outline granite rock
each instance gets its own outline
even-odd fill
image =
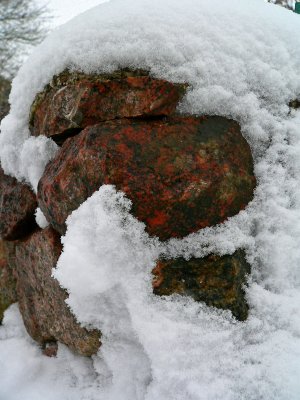
[[[38,203],[47,219],[57,231],[64,234],[66,228],[65,223],[67,216],[104,184],[114,184],[118,190],[123,191],[132,202],[132,214],[146,224],[146,231],[151,235],[157,235],[162,241],[174,237],[181,238],[204,227],[215,225],[238,213],[252,200],[256,182],[253,171],[253,162],[250,147],[242,135],[238,124],[234,121],[221,117],[174,117],[161,120],[117,120],[99,124],[87,128],[74,138],[68,138],[54,160],[48,164],[38,186]]]
[[[185,85],[172,83],[164,80],[152,78],[145,71],[131,71],[121,70],[111,74],[93,75],[88,75],[76,72],[72,73],[66,71],[53,78],[52,82],[37,97],[31,108],[30,127],[33,136],[44,135],[52,138],[60,144],[66,137],[76,134],[82,129],[90,125],[117,118],[165,116],[173,114],[185,90]]]
[[[18,242],[16,246],[15,261],[15,272],[17,279],[17,291],[19,303],[19,307],[27,330],[31,337],[47,349],[49,343],[54,343],[58,341],[68,346],[73,350],[78,353],[85,356],[90,356],[96,353],[100,345],[100,333],[94,329],[90,331],[80,326],[71,312],[65,301],[68,296],[66,291],[60,287],[59,282],[51,276],[53,267],[54,269],[62,250],[59,236],[51,227],[43,230],[38,230],[29,237],[24,240]]]
[[[31,232],[36,227],[35,218],[35,210],[37,206],[37,202],[35,194],[32,191],[27,185],[19,182],[15,179],[5,174],[0,166],[0,238],[7,240],[16,240]]]
[[[13,242],[7,242],[0,240],[0,325],[3,318],[4,313],[9,306],[17,301],[16,287],[16,283],[11,266],[10,260],[14,253],[14,248],[15,246]]]
[[[245,297],[244,288],[247,282],[247,275],[250,274],[250,266],[246,261],[244,251],[238,250],[232,255],[219,256],[211,255],[200,259],[194,258],[187,260],[180,258],[169,260],[159,260],[153,272],[154,277],[153,282],[153,293],[161,296],[165,295],[178,294],[192,297],[195,301],[203,301],[208,305],[223,309],[229,309],[238,320],[245,320],[248,315],[248,306]]]

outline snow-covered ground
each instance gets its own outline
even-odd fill
[[[130,202],[111,186],[103,186],[68,218],[68,231],[63,239],[64,251],[53,274],[70,293],[68,302],[81,324],[101,329],[103,345],[98,354],[90,360],[74,355],[62,345],[56,359],[46,359],[25,332],[16,305],[10,308],[0,329],[0,400],[69,400],[299,400],[300,394],[300,111],[289,110],[288,102],[300,96],[300,16],[285,9],[256,0],[113,0],[83,14],[55,31],[35,52],[21,69],[13,84],[10,115],[1,122],[0,157],[4,170],[20,179],[26,179],[35,189],[46,162],[56,153],[57,147],[49,138],[29,138],[28,125],[29,108],[35,96],[53,76],[67,67],[87,72],[110,71],[125,67],[148,69],[155,76],[178,82],[189,82],[190,88],[179,109],[190,114],[218,114],[238,120],[253,152],[258,183],[254,199],[245,210],[222,225],[202,230],[182,240],[172,240],[164,244],[146,235],[143,225],[130,215]],[[209,308],[203,304],[177,296],[161,299],[151,293],[151,270],[159,254],[194,256],[200,257],[211,253],[230,254],[239,248],[245,248],[252,270],[247,291],[251,314],[246,322],[237,322],[229,312]]]

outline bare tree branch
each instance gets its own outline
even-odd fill
[[[21,58],[29,47],[37,44],[43,39],[46,33],[46,24],[49,20],[46,7],[37,5],[36,0],[0,0],[0,75],[10,77],[14,75],[19,66]]]

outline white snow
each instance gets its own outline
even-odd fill
[[[59,344],[58,358],[49,358],[41,355],[41,351],[38,347],[28,335],[22,322],[21,317],[17,305],[13,305],[6,313],[4,323],[0,330],[0,361],[1,375],[0,400],[55,400],[62,399],[66,400],[83,399],[90,399],[94,398],[95,392],[95,381],[97,378],[93,365],[93,361],[87,358],[80,358],[71,353],[66,346]],[[97,382],[102,382],[99,378]]]
[[[36,0],[40,6],[46,6],[52,18],[49,22],[55,27],[65,23],[79,14],[108,0],[63,0],[65,1],[57,0]]]
[[[38,207],[36,210],[35,215],[35,219],[38,226],[43,229],[49,226],[49,223],[46,218],[41,209]]]
[[[1,374],[0,399],[10,400],[38,398],[42,390],[49,399],[130,400],[299,400],[300,391],[300,110],[290,112],[287,103],[300,96],[300,17],[288,10],[256,0],[163,0],[113,0],[83,14],[55,31],[35,52],[22,68],[13,83],[10,115],[2,121],[0,141],[0,159],[6,172],[31,183],[35,190],[46,163],[58,149],[49,138],[30,138],[27,126],[30,106],[35,96],[53,76],[67,67],[88,72],[112,71],[124,67],[148,69],[152,75],[176,82],[188,82],[191,87],[179,108],[181,112],[193,114],[219,114],[238,120],[253,152],[258,183],[254,199],[245,210],[219,226],[204,229],[181,240],[171,240],[164,244],[146,235],[143,225],[130,215],[130,202],[111,186],[103,186],[68,218],[68,231],[63,239],[64,251],[53,274],[70,293],[68,302],[82,324],[102,329],[104,345],[91,361],[73,355],[62,345],[56,360],[42,358],[37,348],[25,334],[15,307],[7,312],[4,327],[0,329],[0,346]],[[151,271],[159,254],[171,256],[202,257],[211,253],[230,254],[239,248],[244,248],[252,268],[247,295],[251,314],[246,322],[237,322],[228,311],[220,311],[182,297],[156,298],[151,292]],[[19,381],[19,389],[12,383]]]

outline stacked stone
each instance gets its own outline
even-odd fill
[[[132,212],[135,217],[144,222],[149,235],[156,235],[162,242],[172,238],[181,238],[202,228],[220,223],[244,209],[253,197],[255,181],[251,151],[236,122],[222,117],[176,115],[177,107],[186,89],[186,85],[173,83],[151,77],[146,72],[121,70],[109,75],[89,75],[65,72],[56,77],[36,98],[31,110],[30,129],[33,136],[44,135],[53,139],[61,148],[56,157],[47,166],[39,183],[37,197],[27,186],[0,172],[0,267],[0,315],[13,302],[18,301],[27,331],[44,348],[45,354],[54,355],[58,340],[80,354],[90,356],[99,349],[100,332],[87,330],[80,326],[65,303],[68,294],[50,274],[62,251],[60,237],[66,230],[66,218],[103,184],[112,184],[124,192],[133,204]],[[246,319],[248,310],[243,289],[250,269],[241,250],[230,256],[220,257],[214,255],[201,259],[158,260],[154,273],[153,290],[156,295],[183,294],[216,307],[228,309],[239,319]],[[43,230],[37,227],[34,221],[34,212],[39,205],[51,226]]]
[[[66,304],[67,293],[51,275],[61,252],[60,237],[52,227],[44,230],[39,229],[35,222],[34,214],[37,206],[36,196],[27,185],[20,183],[15,179],[6,175],[0,168],[0,234],[1,238],[0,245],[0,323],[2,320],[4,311],[13,303],[17,301],[28,333],[35,339],[47,353],[51,342],[52,354],[55,354],[57,341],[64,343],[80,354],[90,356],[98,350],[100,344],[99,340],[100,336],[99,332],[86,330],[79,325]]]

